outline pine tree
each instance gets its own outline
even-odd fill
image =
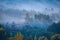
[[[37,40],[37,38],[35,34],[34,40]]]
[[[8,40],[13,40],[14,39],[11,32],[10,31],[10,35]]]
[[[30,40],[33,40],[31,34],[30,36]]]

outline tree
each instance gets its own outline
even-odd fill
[[[46,37],[42,36],[41,38],[40,36],[38,40],[48,40]]]
[[[14,40],[14,37],[12,36],[12,32],[10,32],[9,40]]]
[[[56,23],[54,23],[50,26],[48,27],[47,31],[56,33],[60,33],[60,22]]]
[[[56,34],[52,36],[51,39],[52,40],[60,40],[60,34]]]
[[[33,40],[32,36],[30,34],[30,40]]]
[[[0,27],[0,40],[6,40],[5,29],[1,24]]]
[[[36,34],[34,37],[34,40],[37,40]]]
[[[15,37],[15,40],[23,40],[23,36],[22,33],[17,33]]]

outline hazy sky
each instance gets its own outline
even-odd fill
[[[0,5],[2,5],[7,8],[19,9],[20,11],[21,9],[32,10],[41,11],[45,9],[43,8],[53,8],[57,9],[55,8],[60,9],[60,0],[0,0]]]
[[[11,17],[11,15],[10,14],[12,14],[10,13],[9,15],[5,14],[1,12],[1,9],[7,10],[6,9],[17,9],[17,10],[23,10],[24,9],[29,11],[29,10],[35,10],[35,11],[44,11],[45,10],[45,8],[51,9],[50,8],[54,8],[55,12],[60,10],[60,0],[0,0],[0,14],[2,14],[0,15],[1,17],[0,17],[0,20],[1,20],[1,18],[3,18],[3,20],[2,21],[5,21],[6,20],[6,21],[16,21],[16,22],[19,22],[20,21],[22,23],[25,22],[24,17],[23,18],[18,18],[17,16],[15,19],[14,17]],[[14,16],[15,14],[13,14]],[[2,16],[1,15],[2,15]],[[9,16],[10,15],[10,16]]]

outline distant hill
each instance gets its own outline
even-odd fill
[[[48,27],[47,31],[56,33],[60,33],[60,22],[56,23],[54,23],[50,26]]]

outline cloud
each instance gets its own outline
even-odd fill
[[[35,6],[37,8],[36,6],[39,6],[38,8],[40,8],[40,6],[44,5],[44,6],[50,6],[51,7],[51,6],[58,7],[60,6],[60,2],[58,2],[59,0],[58,1],[57,0],[0,0],[0,4],[6,5],[5,4],[8,5],[9,8],[9,5],[13,6],[14,4],[16,6],[20,5],[20,6],[23,6],[23,7],[26,6],[27,7],[27,6],[29,7],[30,6],[31,7],[31,6]],[[42,5],[39,5],[39,4],[42,4]],[[24,6],[23,5],[24,5]],[[56,6],[57,5],[57,6]]]
[[[0,6],[1,8],[6,9],[14,9],[23,10],[21,9],[29,10],[42,11],[46,10],[44,9],[46,8],[50,9],[51,8],[55,8],[53,9],[58,11],[60,8],[60,1],[58,0],[0,0]],[[2,6],[3,6],[4,7],[2,7]]]
[[[27,11],[33,10],[41,12],[46,11],[45,8],[48,8],[49,11],[51,7],[52,8],[56,11],[59,11],[60,9],[60,1],[58,0],[0,0],[0,8],[4,10],[7,9],[13,9],[24,10],[22,9],[29,10]],[[2,6],[3,6],[3,7],[2,8]]]

